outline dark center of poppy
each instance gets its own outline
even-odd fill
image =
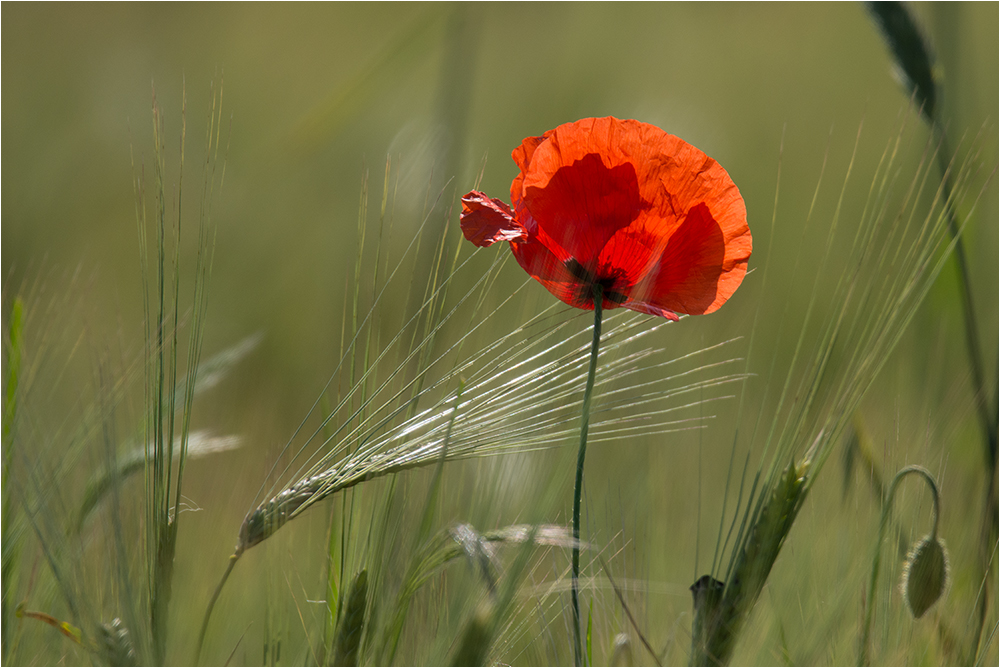
[[[602,289],[604,306],[612,308],[625,302],[629,298],[624,292],[629,286],[625,279],[624,272],[616,269],[607,269],[594,271],[586,267],[574,258],[571,257],[563,263],[568,272],[579,281],[574,290],[575,301],[582,304],[593,304],[594,286],[599,284]]]

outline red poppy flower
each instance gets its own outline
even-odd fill
[[[609,117],[583,119],[527,139],[511,153],[521,172],[511,183],[511,207],[476,190],[462,198],[461,228],[466,238],[480,247],[507,240],[519,265],[561,301],[578,308],[592,309],[595,283],[603,287],[603,309],[620,307],[677,320],[677,314],[705,314],[717,310],[741,285],[753,247],[744,202],[732,179],[716,161],[682,140],[646,123]]]

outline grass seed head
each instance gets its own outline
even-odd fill
[[[115,618],[110,622],[104,623],[99,628],[98,650],[101,657],[109,666],[133,666],[138,665],[132,641],[128,630],[119,618]]]
[[[719,583],[706,575],[691,587],[695,602],[697,628],[693,629],[692,665],[727,665],[741,628],[758,598],[807,494],[811,462],[808,456],[797,464],[789,464],[774,482],[765,500],[757,513],[723,592],[719,592]]]
[[[750,601],[750,607],[759,594],[790,530],[805,497],[806,465],[790,465],[779,478],[753,526],[742,556],[733,572],[730,588],[737,598]]]
[[[297,482],[274,497],[247,515],[240,529],[236,554],[240,555],[246,550],[256,545],[269,537],[288,521],[304,506],[316,502],[341,488],[336,484],[339,480],[336,468],[324,472]]]
[[[897,76],[902,84],[915,98],[927,119],[934,123],[936,107],[938,73],[931,50],[911,12],[903,3],[893,2],[867,2],[868,7],[894,58]]]
[[[359,649],[364,628],[368,589],[367,569],[362,569],[357,575],[353,581],[342,623],[339,631],[334,661],[334,666],[357,666]]]

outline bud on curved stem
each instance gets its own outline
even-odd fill
[[[895,493],[901,480],[908,474],[918,474],[927,482],[932,492],[933,504],[933,522],[930,534],[921,541],[907,559],[907,573],[911,572],[919,559],[921,570],[925,566],[938,575],[943,567],[945,575],[940,577],[936,575],[932,578],[939,581],[936,595],[932,596],[923,591],[918,593],[919,605],[914,605],[911,601],[908,591],[904,591],[914,616],[918,617],[937,600],[944,588],[947,567],[947,560],[944,550],[937,537],[939,514],[939,491],[936,481],[927,469],[919,466],[909,466],[900,470],[893,479],[883,505],[878,537],[873,558],[873,563],[866,604],[865,615],[858,661],[859,666],[869,665],[869,642],[875,595],[881,558],[881,550]],[[934,558],[939,553],[941,560]],[[906,588],[909,589],[909,577]],[[921,614],[916,614],[919,607]]]

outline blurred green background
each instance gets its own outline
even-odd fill
[[[111,349],[124,370],[141,353],[142,311],[133,178],[152,167],[152,96],[163,111],[169,189],[177,184],[182,98],[186,94],[185,203],[188,213],[182,270],[193,266],[194,234],[213,84],[222,90],[226,178],[211,207],[216,232],[205,352],[207,356],[259,330],[266,336],[259,349],[196,410],[196,425],[245,436],[242,450],[193,463],[185,494],[206,511],[192,516],[190,528],[200,549],[181,556],[180,569],[190,569],[175,598],[197,618],[271,460],[315,399],[339,358],[341,321],[356,256],[359,198],[368,171],[369,234],[375,235],[386,157],[391,158],[392,229],[384,247],[398,257],[428,209],[434,234],[447,224],[457,245],[457,198],[482,174],[482,191],[506,199],[515,169],[509,153],[523,139],[581,117],[612,115],[652,123],[700,148],[724,165],[745,197],[756,250],[750,267],[769,265],[782,292],[762,294],[753,275],[718,315],[681,322],[661,343],[683,352],[749,332],[756,310],[800,312],[812,294],[813,274],[800,278],[822,248],[859,131],[857,162],[842,216],[848,230],[860,215],[877,162],[909,107],[883,42],[861,4],[602,4],[3,4],[3,155],[2,273],[4,298],[36,289],[52,307],[45,320],[71,342],[84,331],[80,360],[50,391],[46,409],[58,416],[94,378],[92,358]],[[952,266],[948,266],[877,387],[869,416],[887,471],[912,462],[954,474],[956,483],[945,492],[946,513],[977,506],[982,493],[961,483],[981,461]],[[656,633],[661,640],[690,605],[686,586],[707,569],[704,554],[714,546],[721,504],[713,487],[729,462],[730,433],[724,425],[702,462],[697,437],[658,450],[595,451],[587,465],[609,479],[592,482],[596,506],[626,526],[608,500],[633,484],[636,470],[655,492],[629,498],[620,517],[636,515],[651,533],[630,536],[649,597],[670,594]],[[997,165],[998,6],[994,3],[936,3],[913,6],[938,54],[948,135],[959,153],[979,146],[983,184]],[[966,232],[982,344],[994,398],[998,345],[998,212],[995,174]],[[758,324],[760,374],[787,361],[789,351],[777,343],[780,322]],[[820,553],[837,537],[823,531],[830,509],[811,497],[801,519]],[[853,510],[837,506],[838,516],[865,555],[873,539],[869,529],[853,528]],[[928,133],[920,127],[902,149],[905,161],[919,161]],[[793,656],[793,662],[822,662],[841,655],[817,642],[814,651]],[[515,502],[501,512],[475,511],[490,521],[516,521],[524,509]],[[456,466],[452,474],[472,485],[482,469]],[[566,492],[562,520],[569,505],[570,471],[554,467]],[[804,223],[822,173],[816,220]],[[508,265],[499,285],[516,286],[522,278]],[[808,565],[797,567],[807,582],[827,582]],[[829,499],[838,500],[839,483],[831,465]],[[856,491],[870,529],[871,499]],[[860,598],[860,585],[852,582],[840,595]],[[773,647],[742,659],[767,662]],[[544,307],[549,296],[537,285],[532,298]],[[680,530],[663,525],[679,514],[686,519]],[[792,625],[809,626],[812,612],[803,612]],[[774,204],[779,160],[782,174],[776,213]],[[700,535],[701,558],[695,566],[695,535]],[[459,504],[446,516],[464,521]],[[246,624],[233,620],[235,639]]]

